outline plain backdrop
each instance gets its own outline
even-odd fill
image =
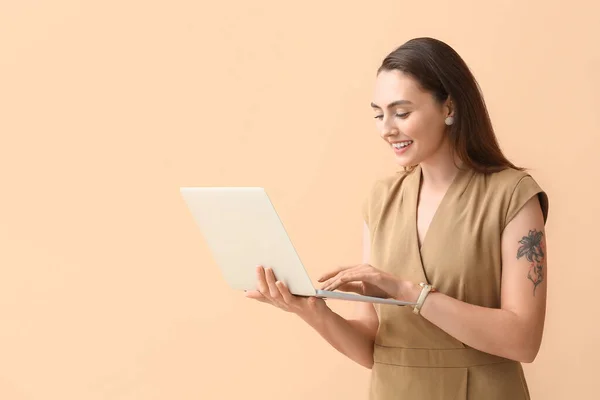
[[[265,186],[312,278],[333,267],[361,262],[361,203],[373,180],[397,170],[393,154],[377,134],[369,105],[377,66],[388,52],[414,36],[432,36],[446,41],[462,55],[480,82],[503,151],[517,165],[525,166],[549,195],[548,248],[548,312],[544,341],[537,360],[525,367],[533,399],[592,398],[596,393],[600,330],[598,301],[598,173],[600,66],[600,6],[594,1],[380,1],[376,2],[243,0],[219,2],[174,0],[168,1],[1,0],[0,5],[0,396],[2,400],[249,399],[365,399],[370,372],[342,356],[296,317],[248,299],[226,287],[179,193],[179,186]],[[352,312],[352,304],[333,301],[330,305],[345,316]]]

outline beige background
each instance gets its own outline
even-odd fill
[[[393,155],[376,134],[369,106],[375,70],[386,53],[413,36],[435,36],[448,42],[468,61],[481,85],[503,149],[512,161],[528,167],[550,196],[550,219],[547,227],[550,283],[546,332],[538,360],[525,367],[534,399],[596,398],[600,329],[598,305],[598,173],[600,66],[600,5],[590,1],[501,1],[483,5],[481,1],[288,2],[263,0],[226,2],[166,1],[1,0],[0,15],[0,398],[8,400],[135,399],[365,399],[369,372],[343,357],[295,317],[250,301],[225,286],[178,192],[179,185],[265,185],[312,277],[337,265],[360,262],[361,202],[371,181],[396,169]],[[334,309],[348,314],[349,305],[333,302]]]

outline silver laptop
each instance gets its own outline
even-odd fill
[[[214,258],[226,281],[232,288],[240,290],[257,290],[256,266],[260,265],[272,268],[277,279],[285,283],[294,295],[399,305],[415,305],[413,303],[337,291],[324,291],[315,288],[292,243],[266,191],[261,187],[181,187],[180,191]]]

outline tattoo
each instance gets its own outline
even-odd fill
[[[517,252],[517,259],[524,257],[531,263],[527,278],[534,283],[533,294],[535,297],[535,291],[538,285],[542,283],[544,278],[543,269],[545,254],[544,247],[543,232],[535,230],[530,230],[528,236],[524,236],[519,242],[521,245]]]

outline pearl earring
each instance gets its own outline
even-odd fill
[[[445,120],[445,124],[449,126],[453,124],[454,122],[454,118],[452,116],[448,116]]]

